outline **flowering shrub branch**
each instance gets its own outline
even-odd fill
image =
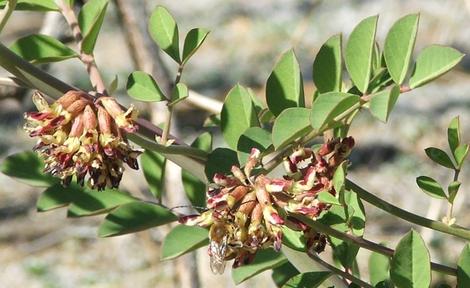
[[[258,102],[250,89],[237,85],[227,95],[217,120],[228,147],[212,149],[212,135],[202,134],[191,146],[170,135],[174,107],[192,95],[181,80],[184,66],[201,46],[210,32],[204,28],[194,28],[187,33],[181,54],[178,25],[168,10],[158,5],[149,20],[149,32],[153,40],[179,66],[171,93],[164,93],[152,75],[139,71],[130,72],[126,92],[135,100],[149,102],[165,101],[168,109],[163,130],[144,119],[138,119],[136,109],[122,107],[106,88],[96,64],[93,52],[108,4],[107,0],[90,0],[81,9],[77,17],[72,9],[73,1],[60,1],[56,4],[34,2],[36,9],[60,11],[70,26],[79,48],[77,53],[57,40],[38,35],[25,36],[12,45],[11,50],[0,43],[0,65],[16,77],[0,82],[34,88],[33,101],[38,111],[25,113],[25,130],[39,141],[34,149],[43,161],[26,152],[8,157],[1,166],[3,173],[35,185],[48,187],[38,201],[39,211],[45,211],[68,205],[69,214],[84,216],[107,213],[98,234],[105,237],[131,233],[180,220],[181,224],[169,233],[163,249],[170,259],[200,247],[208,239],[211,270],[215,273],[223,273],[227,261],[233,260],[234,278],[244,280],[249,276],[236,276],[256,264],[253,275],[295,259],[309,264],[311,259],[336,275],[329,281],[317,272],[314,285],[322,283],[344,286],[354,283],[362,287],[382,287],[391,283],[399,287],[425,287],[431,284],[431,270],[456,277],[459,287],[468,287],[470,248],[465,248],[456,268],[432,262],[426,245],[418,233],[412,230],[402,238],[394,250],[363,238],[366,221],[365,201],[403,220],[470,241],[470,230],[456,225],[453,204],[460,187],[459,175],[470,146],[461,141],[459,119],[455,118],[448,127],[449,155],[439,148],[431,147],[425,151],[431,160],[453,172],[454,176],[446,192],[438,182],[427,176],[417,177],[417,185],[429,196],[448,201],[448,214],[440,221],[428,219],[394,206],[347,179],[348,157],[356,142],[348,131],[356,116],[366,110],[379,120],[386,122],[400,94],[417,89],[447,72],[461,61],[463,55],[454,48],[432,45],[420,52],[409,77],[409,67],[416,37],[419,15],[413,13],[400,19],[391,27],[381,51],[375,40],[378,16],[367,17],[355,27],[343,49],[341,34],[327,40],[316,55],[313,65],[313,81],[317,89],[312,106],[306,108],[300,68],[293,50],[286,51],[276,64],[266,84],[266,106]],[[141,164],[150,188],[155,190],[163,178],[165,158],[175,162],[187,173],[183,180],[188,198],[202,212],[192,215],[177,215],[159,202],[145,201],[117,190],[124,171],[124,163],[132,169],[139,169],[138,158],[142,151],[131,146],[130,141],[145,149]],[[64,83],[35,67],[32,63],[58,62],[70,58],[78,58],[84,63],[94,90],[88,93]],[[360,247],[385,256],[390,268],[385,268],[387,277],[372,285],[352,273]],[[84,199],[84,195],[103,204],[98,209],[84,203],[85,212],[73,211],[73,204]],[[37,172],[42,165],[44,173],[21,174],[14,168],[30,161]],[[46,44],[59,47],[62,54],[22,53],[25,49],[43,51]],[[16,1],[6,1],[4,17],[0,23],[0,32],[16,5]],[[338,265],[329,264],[320,252],[330,249]],[[273,170],[283,163],[285,172],[281,177],[274,176]],[[202,235],[202,240],[183,237],[181,233]],[[294,254],[283,253],[284,246],[294,250]],[[343,80],[343,61],[349,77]],[[324,143],[317,145],[319,137],[323,137]],[[288,280],[293,287],[297,278]],[[265,260],[266,255],[279,261]]]

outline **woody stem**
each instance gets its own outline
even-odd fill
[[[73,10],[64,0],[60,0],[58,3],[59,8],[70,28],[80,51],[79,58],[84,64],[89,75],[90,81],[95,90],[99,93],[103,95],[107,95],[106,87],[99,70],[98,70],[93,53],[87,53],[83,51],[83,35],[81,30],[76,16]]]

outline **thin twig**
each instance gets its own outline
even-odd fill
[[[344,233],[328,226],[299,214],[290,214],[295,218],[301,221],[316,231],[324,233],[347,242],[353,243],[361,247],[378,253],[386,256],[390,257],[394,255],[394,250],[363,238],[354,236],[354,235]],[[455,276],[457,275],[457,269],[437,263],[431,262],[431,269],[435,271],[440,272],[444,274]]]
[[[312,259],[327,269],[331,271],[336,274],[337,274],[346,279],[360,286],[360,287],[369,288],[373,288],[373,286],[367,283],[356,277],[351,274],[341,270],[328,263],[316,255],[311,253],[306,252],[308,253],[306,254]]]
[[[68,5],[63,0],[59,0],[58,3],[59,8],[71,29],[80,51],[80,59],[85,65],[92,85],[97,92],[103,95],[107,95],[106,86],[102,78],[95,61],[93,54],[88,54],[84,52],[82,48],[83,40],[83,35],[81,30],[76,16],[72,8]]]
[[[3,29],[8,21],[16,6],[17,2],[17,0],[7,0],[4,8],[1,13],[0,18],[0,32],[4,30]]]
[[[382,210],[398,217],[404,220],[417,225],[438,231],[458,237],[466,240],[470,240],[470,230],[456,225],[448,225],[442,222],[433,220],[423,217],[402,209],[383,200],[364,189],[350,180],[346,178],[346,188],[352,190],[363,200]]]

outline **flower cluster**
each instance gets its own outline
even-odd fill
[[[318,253],[324,250],[326,243],[326,236],[314,231],[296,218],[290,217],[289,213],[299,213],[314,219],[331,206],[320,202],[317,198],[318,193],[324,191],[336,195],[331,181],[334,173],[339,164],[345,160],[354,144],[353,139],[349,137],[342,140],[336,139],[327,142],[317,151],[307,148],[299,148],[290,156],[284,159],[287,174],[282,178],[270,178],[262,174],[253,175],[252,171],[260,164],[260,153],[257,149],[253,149],[247,162],[242,171],[237,165],[231,168],[232,175],[215,174],[211,185],[207,193],[207,210],[201,214],[181,217],[180,221],[187,225],[196,225],[209,228],[211,268],[214,273],[223,273],[226,261],[234,259],[233,268],[250,263],[258,250],[271,247],[279,252],[282,241],[282,230],[284,226],[304,233],[307,249]]]
[[[125,112],[121,107],[112,97],[101,97],[95,100],[85,92],[75,91],[69,91],[50,106],[41,93],[36,91],[33,95],[33,101],[39,112],[29,112],[25,114],[26,123],[24,127],[31,137],[38,137],[38,142],[34,148],[45,161],[45,172],[60,178],[64,185],[68,185],[75,175],[78,184],[83,185],[87,179],[92,189],[102,190],[107,187],[117,188],[122,177],[124,162],[133,169],[138,169],[137,156],[141,153],[130,146],[126,138],[126,133],[135,131],[137,127],[134,123],[136,112],[132,107]]]

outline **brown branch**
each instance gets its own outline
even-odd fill
[[[71,29],[76,42],[80,51],[80,59],[85,65],[92,85],[97,92],[104,95],[107,95],[106,87],[96,64],[93,54],[88,54],[82,51],[83,36],[82,32],[79,26],[77,18],[72,8],[68,5],[62,0],[56,2],[58,2],[59,9],[66,20]]]

